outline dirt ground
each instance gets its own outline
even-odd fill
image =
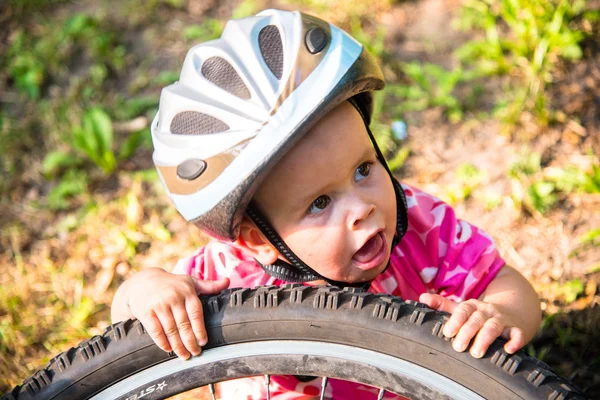
[[[559,306],[562,311],[533,341],[532,346],[538,349],[548,347],[545,361],[586,389],[591,396],[600,396],[598,371],[600,354],[592,342],[600,326],[600,298],[597,287],[600,283],[600,272],[588,272],[600,259],[600,248],[587,248],[584,252],[578,238],[586,232],[600,226],[600,195],[569,196],[560,200],[561,205],[542,217],[516,211],[507,199],[511,189],[511,183],[506,172],[523,151],[524,140],[529,140],[529,149],[542,155],[542,163],[548,166],[585,165],[597,161],[596,156],[600,148],[600,48],[598,40],[587,42],[587,56],[581,64],[564,66],[561,77],[553,88],[552,96],[556,108],[581,117],[579,126],[548,127],[541,130],[525,122],[510,135],[501,135],[498,123],[487,120],[476,120],[457,125],[449,124],[440,110],[434,109],[408,117],[408,144],[412,153],[398,177],[431,193],[443,196],[444,188],[453,183],[455,167],[467,162],[486,172],[485,186],[505,199],[501,205],[491,210],[485,208],[477,199],[471,198],[455,207],[459,216],[485,229],[496,241],[506,262],[517,269],[533,283],[541,297],[543,309],[554,314]],[[426,0],[398,5],[383,21],[389,21],[389,38],[395,40],[387,46],[400,58],[421,60],[452,66],[451,53],[466,37],[452,29],[448,21],[452,19],[455,1]],[[587,284],[586,297],[564,308],[552,284],[565,281],[581,278]],[[557,338],[565,333],[570,337],[566,346],[557,346]],[[424,49],[426,43],[435,43],[435,53]],[[492,81],[489,85],[501,85]]]

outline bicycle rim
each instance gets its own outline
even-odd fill
[[[300,375],[323,376],[366,384],[385,391],[406,397],[421,399],[442,399],[479,400],[484,399],[465,387],[435,372],[396,358],[372,351],[339,344],[304,341],[263,341],[265,342],[245,343],[207,350],[200,356],[187,361],[176,359],[155,366],[124,380],[97,394],[90,400],[142,398],[157,399],[177,394],[197,387],[232,379],[266,374],[273,375]]]

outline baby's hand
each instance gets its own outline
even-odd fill
[[[189,276],[172,274],[158,268],[152,268],[140,272],[127,282],[127,301],[131,314],[141,322],[150,336],[161,349],[167,352],[173,351],[184,360],[190,358],[190,354],[199,355],[202,347],[208,341],[204,324],[202,304],[197,294],[211,294],[220,292],[229,286],[229,279],[226,278],[214,281],[202,281]]]
[[[426,293],[421,295],[419,301],[438,311],[445,311],[453,314],[444,326],[443,333],[446,337],[454,337],[453,348],[459,352],[463,352],[468,346],[471,340],[475,337],[470,351],[471,355],[477,358],[481,358],[495,339],[501,336],[509,341],[503,346],[507,353],[512,354],[521,348],[525,343],[524,331],[516,325],[513,318],[504,312],[500,306],[473,299],[458,303],[447,299],[439,295]]]

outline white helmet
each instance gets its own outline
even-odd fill
[[[153,159],[164,187],[178,210],[186,220],[196,223],[202,230],[217,238],[236,240],[244,213],[258,186],[269,170],[310,128],[318,119],[342,102],[352,98],[359,108],[367,125],[372,111],[372,91],[384,87],[383,76],[379,67],[363,46],[342,30],[320,19],[298,12],[266,10],[253,17],[229,21],[219,39],[194,46],[186,56],[179,81],[163,89],[158,113],[151,126],[154,149]]]

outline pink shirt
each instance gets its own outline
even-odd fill
[[[408,211],[408,229],[399,244],[392,249],[389,268],[372,282],[369,292],[392,294],[407,300],[417,300],[422,293],[436,293],[458,302],[480,296],[504,264],[491,237],[471,224],[456,218],[453,208],[440,200],[409,185],[402,184],[407,199]],[[200,279],[215,279],[226,276],[230,278],[231,287],[253,287],[259,285],[281,285],[288,283],[270,276],[248,255],[231,243],[218,241],[212,241],[191,256],[179,261],[172,272],[190,275]],[[320,391],[320,378],[304,384],[292,377],[271,377],[271,396],[273,400],[296,399],[306,395],[318,395]],[[266,399],[263,378],[249,378],[221,385],[222,399]],[[377,390],[353,383],[330,379],[327,396],[349,399],[376,399]]]

